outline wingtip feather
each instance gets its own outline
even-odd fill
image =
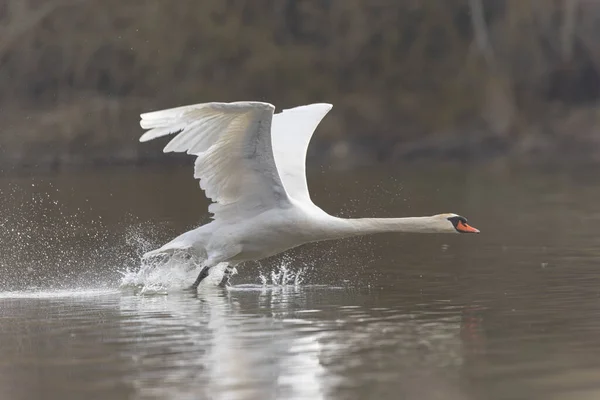
[[[308,110],[318,108],[322,108],[326,113],[330,111],[333,107],[333,105],[329,103],[312,103],[314,104],[309,104],[295,107],[287,109],[283,109],[282,112],[297,110]]]

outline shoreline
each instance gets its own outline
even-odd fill
[[[337,113],[327,116],[317,128],[308,151],[309,162],[344,169],[386,163],[439,162],[465,162],[477,164],[496,163],[518,163],[533,164],[556,163],[600,163],[600,114],[595,107],[564,109],[542,116],[521,116],[521,122],[505,134],[494,134],[475,116],[460,126],[450,126],[436,130],[404,127],[400,119],[393,128],[386,131],[380,126],[392,126],[396,117],[391,115],[383,121],[370,124],[368,120],[349,126],[351,110],[338,106]],[[60,106],[41,109],[32,109],[16,106],[0,109],[0,171],[39,170],[61,170],[79,168],[96,168],[114,165],[135,165],[186,164],[191,157],[184,155],[165,155],[162,151],[168,138],[147,143],[137,141],[144,131],[139,127],[139,113],[152,108],[151,100],[142,98],[124,99],[89,96]]]

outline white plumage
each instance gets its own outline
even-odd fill
[[[194,177],[200,180],[200,186],[214,203],[209,206],[213,221],[178,237],[160,248],[144,255],[148,257],[177,250],[184,250],[203,258],[205,267],[193,286],[196,287],[211,267],[221,262],[233,265],[244,261],[261,259],[305,243],[387,231],[433,233],[479,232],[466,224],[466,219],[455,214],[439,214],[432,217],[343,219],[330,216],[311,202],[305,172],[305,159],[311,137],[318,124],[333,107],[329,104],[314,104],[296,107],[274,115],[274,105],[261,102],[236,102],[199,104],[141,114],[141,127],[148,130],[139,140],[143,142],[176,133],[163,152],[184,152],[196,156]]]

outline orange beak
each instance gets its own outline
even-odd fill
[[[481,232],[477,229],[467,224],[460,221],[459,221],[456,227],[457,230],[462,233],[478,233]]]

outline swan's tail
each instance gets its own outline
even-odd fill
[[[205,254],[197,254],[202,252],[199,245],[198,238],[194,231],[190,231],[181,235],[159,248],[148,252],[143,255],[142,258],[146,259],[164,255],[171,255],[176,252],[180,251],[184,252],[188,252],[194,255],[202,256]]]
[[[163,247],[147,252],[143,254],[142,259],[146,260],[152,258],[165,255],[171,255],[178,249],[172,248],[166,248],[164,245]],[[186,249],[182,249],[180,250],[184,250]]]

